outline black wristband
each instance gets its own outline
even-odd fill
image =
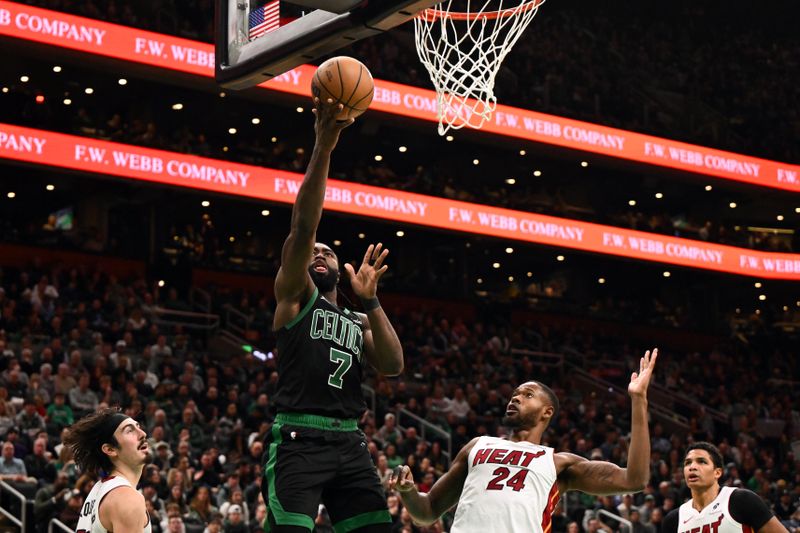
[[[377,297],[374,297],[366,299],[361,299],[362,307],[363,305],[364,310],[368,312],[376,309],[381,306],[379,301]]]

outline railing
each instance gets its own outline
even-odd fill
[[[65,524],[59,520],[55,518],[50,520],[48,527],[48,533],[54,533],[54,529],[57,528],[64,533],[75,533],[75,531]]]
[[[251,317],[233,307],[232,305],[228,304],[223,306],[224,314],[224,330],[228,333],[233,335],[241,339],[247,339],[247,332],[250,328],[252,321]]]
[[[152,307],[151,314],[152,321],[159,326],[180,326],[186,329],[201,331],[212,333],[218,329],[220,324],[220,319],[218,315],[212,314],[177,310],[160,307]]]
[[[603,509],[597,510],[598,520],[599,516],[606,517],[618,522],[627,528],[625,531],[628,533],[632,533],[632,522],[630,521]]]
[[[212,306],[212,299],[209,292],[197,287],[192,287],[189,293],[189,303],[193,310],[207,314],[211,314]]]
[[[529,357],[536,365],[557,368],[560,374],[563,374],[564,360],[564,355],[559,353],[528,350],[529,349],[512,348],[510,353],[514,356]]]
[[[668,388],[656,383],[650,383],[650,397],[653,402],[656,402],[662,406],[673,409],[677,406],[682,406],[692,411],[703,409],[715,420],[724,424],[729,424],[730,420],[727,414],[710,407],[695,399]]]
[[[13,514],[5,508],[0,507],[0,512],[4,515],[13,523],[20,528],[21,533],[27,533],[27,499],[22,493],[4,481],[0,481],[0,491],[6,491],[20,501],[20,509],[21,519]]]
[[[434,433],[443,439],[445,443],[443,454],[447,459],[449,463],[452,459],[452,438],[450,433],[403,408],[399,408],[396,412],[397,420],[397,426],[403,431],[407,426],[402,423],[404,418],[410,419],[414,421],[419,425],[420,435],[422,439],[430,442],[430,439],[427,437],[428,433]]]

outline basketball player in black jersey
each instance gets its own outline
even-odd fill
[[[716,446],[707,442],[696,442],[688,447],[685,456],[683,469],[686,483],[691,492],[692,499],[668,513],[663,520],[662,533],[788,533],[786,529],[757,494],[747,489],[726,487],[720,488],[718,482],[723,472],[723,458]]]
[[[325,504],[337,532],[389,533],[391,524],[384,492],[367,450],[365,437],[357,426],[357,420],[367,409],[361,390],[362,373],[368,363],[383,375],[397,375],[403,370],[403,356],[400,342],[376,296],[377,283],[387,268],[383,263],[388,253],[380,244],[370,245],[357,272],[349,264],[345,265],[353,292],[361,299],[366,315],[338,306],[337,295],[340,267],[337,256],[329,246],[316,242],[316,232],[321,217],[331,154],[343,129],[354,120],[339,122],[334,119],[343,106],[315,99],[315,146],[292,212],[290,233],[283,246],[282,263],[275,281],[276,308],[273,328],[277,337],[278,388],[275,398],[278,415],[266,440],[263,495],[269,510],[265,530],[280,533],[313,531],[320,501]]]

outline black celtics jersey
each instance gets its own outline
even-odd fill
[[[278,365],[279,380],[275,401],[278,413],[303,413],[338,418],[359,418],[367,408],[361,390],[363,354],[363,322],[357,314],[347,309],[342,309],[323,298],[315,287],[314,294],[295,319],[277,331]]]

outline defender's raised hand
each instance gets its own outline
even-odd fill
[[[352,288],[354,292],[360,299],[364,300],[376,297],[377,285],[380,278],[387,270],[388,266],[382,263],[390,251],[382,248],[382,242],[376,245],[370,245],[367,250],[357,273],[349,263],[345,264],[345,269],[349,275]]]
[[[640,368],[638,372],[632,372],[631,379],[628,387],[628,391],[631,396],[637,396],[646,397],[647,391],[654,369],[658,354],[658,348],[653,348],[652,353],[648,350],[640,360]]]

